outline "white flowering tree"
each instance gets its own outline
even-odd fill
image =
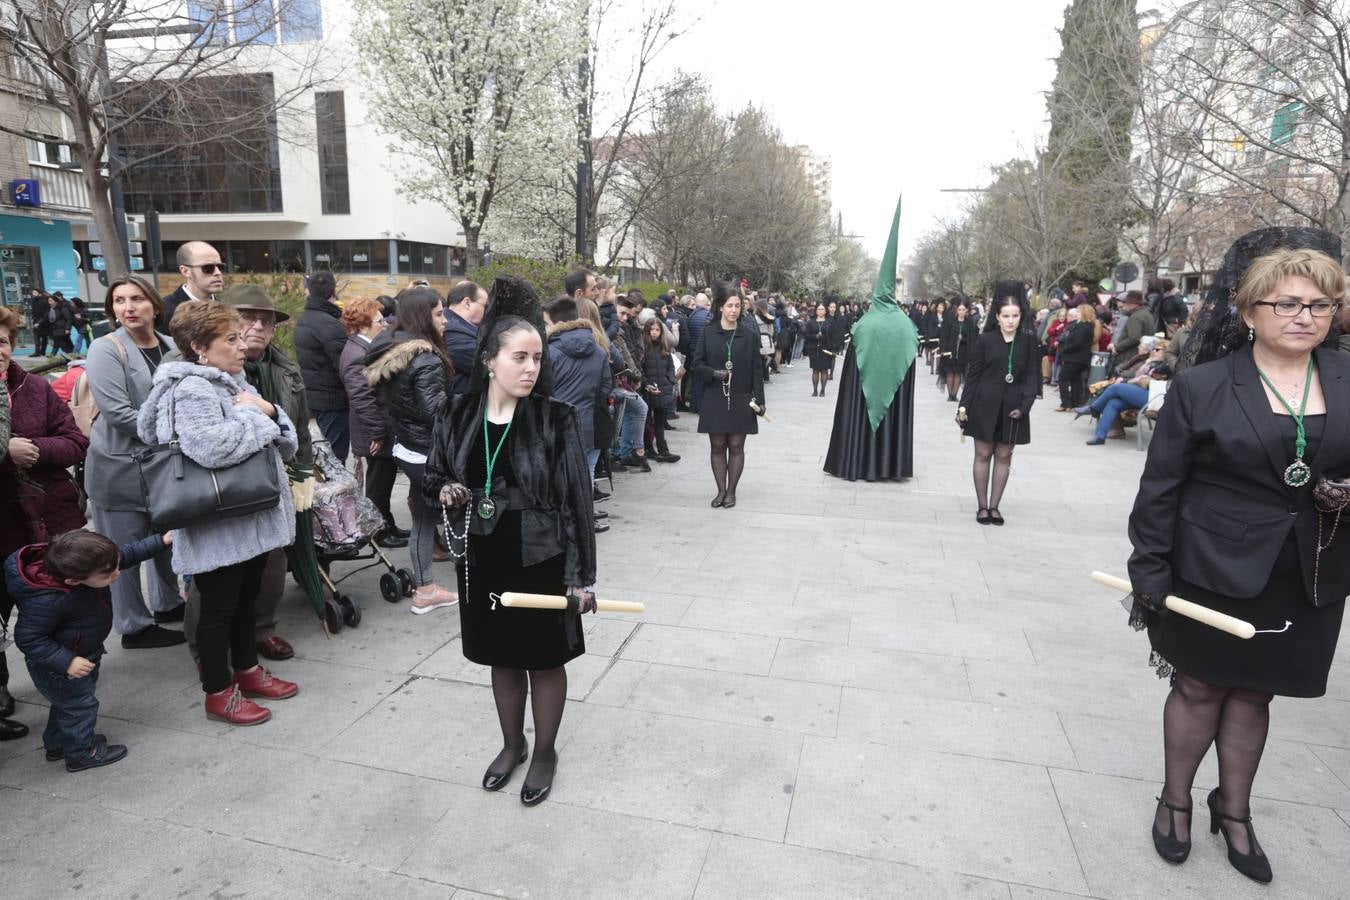
[[[356,0],[354,35],[367,85],[372,121],[391,137],[392,164],[404,194],[440,203],[457,219],[464,233],[469,267],[479,265],[480,239],[493,211],[546,172],[557,171],[576,155],[575,110],[569,109],[562,79],[575,77],[576,61],[584,48],[580,27],[584,14],[580,0]]]

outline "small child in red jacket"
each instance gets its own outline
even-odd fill
[[[171,533],[151,535],[120,547],[103,535],[81,529],[60,534],[49,543],[28,545],[15,552],[3,563],[7,587],[20,612],[15,628],[15,642],[23,654],[35,687],[51,704],[43,741],[48,761],[64,760],[69,773],[116,763],[128,754],[125,745],[111,744],[95,731],[99,704],[94,694],[105,640],[113,626],[110,587],[124,569],[132,569],[172,545]]]

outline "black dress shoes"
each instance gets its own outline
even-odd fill
[[[409,537],[400,535],[396,530],[385,528],[375,534],[373,539],[383,548],[394,549],[406,547],[409,542]]]
[[[0,685],[0,718],[6,718],[10,716],[15,712],[16,704],[14,699],[5,685]]]
[[[510,779],[516,767],[525,762],[528,757],[528,744],[525,744],[514,764],[504,772],[495,772],[490,768],[485,772],[482,782],[482,787],[488,791],[496,791],[502,788]]]
[[[556,751],[542,756],[537,753],[534,761],[523,785],[520,796],[523,804],[527,806],[537,805],[545,800],[551,790],[552,781],[555,773],[558,758]],[[530,775],[535,773],[536,767],[541,770],[542,779],[532,786],[529,782]]]
[[[156,625],[152,625],[139,632],[123,635],[121,641],[123,649],[144,649],[170,647],[185,643],[186,639],[182,632],[166,629]]]
[[[7,719],[0,718],[0,741],[7,741],[20,739],[26,736],[29,732],[28,727],[22,723]]]
[[[153,617],[156,624],[180,623],[184,621],[185,615],[185,603],[181,603],[176,606],[166,611],[153,613]]]

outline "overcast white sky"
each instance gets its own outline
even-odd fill
[[[766,106],[790,143],[806,143],[833,160],[833,206],[843,213],[846,232],[861,235],[868,253],[880,257],[898,194],[904,193],[901,258],[938,216],[956,211],[963,197],[939,192],[940,188],[979,187],[989,180],[988,167],[1019,154],[1046,130],[1044,96],[1052,81],[1065,0],[940,0],[918,4],[909,0],[838,0],[807,3],[796,0],[681,0],[681,9],[702,19],[665,51],[660,64],[705,73],[719,102],[734,108],[750,102]]]

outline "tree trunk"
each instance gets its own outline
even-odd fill
[[[108,278],[113,279],[125,276],[129,271],[115,224],[107,178],[99,171],[99,162],[81,159],[88,193],[88,200]]]
[[[481,267],[482,263],[479,242],[481,227],[461,222],[465,237],[465,257],[466,275],[472,275]]]
[[[1343,267],[1350,266],[1350,112],[1342,118],[1342,144],[1340,165],[1337,174],[1337,185],[1340,193],[1336,200],[1334,218],[1335,229],[1342,242],[1342,256],[1341,263]]]

